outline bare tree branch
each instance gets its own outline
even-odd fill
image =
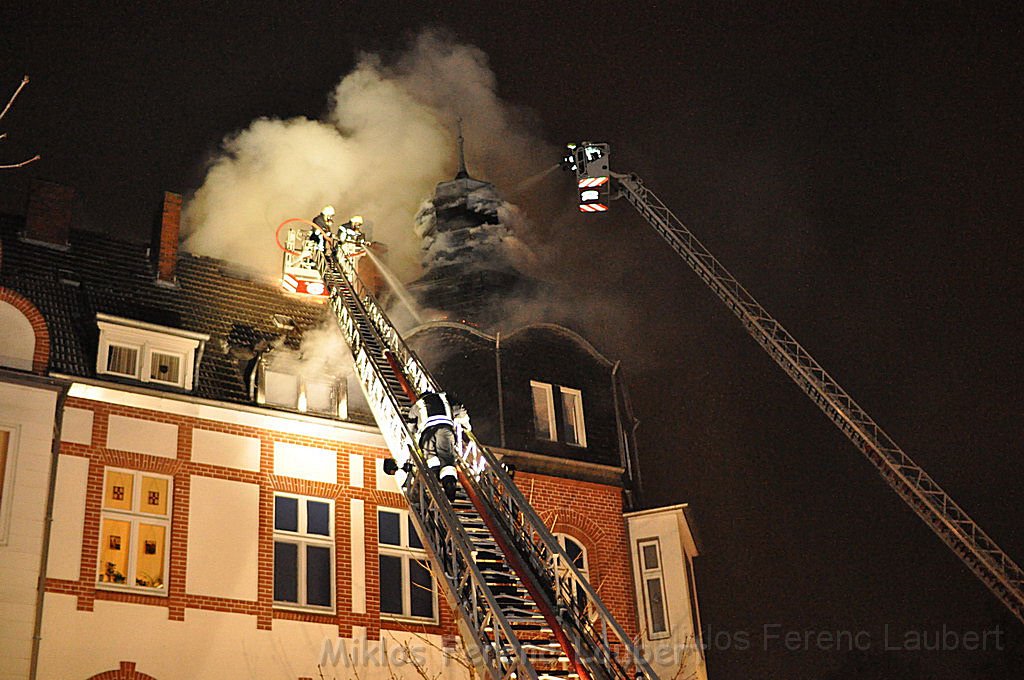
[[[15,100],[23,89],[29,82],[29,78],[26,74],[19,85],[9,99],[0,115],[1,122],[11,108]],[[0,164],[0,169],[15,169],[23,167],[33,162],[40,160],[41,156],[37,154],[33,157],[19,163],[7,164]],[[0,133],[0,140],[7,138],[7,133]]]
[[[7,114],[13,103],[22,90],[29,82],[29,78],[26,74],[14,93],[10,98],[2,112],[0,112],[0,121]]]
[[[23,167],[33,162],[40,160],[41,156],[38,154],[31,158],[16,164],[0,164],[0,169],[14,169]]]

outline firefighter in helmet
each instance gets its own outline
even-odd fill
[[[450,501],[455,499],[458,484],[455,466],[456,444],[454,429],[457,421],[463,430],[470,430],[469,418],[463,406],[457,404],[453,406],[445,393],[426,392],[409,408],[408,421],[414,426],[419,445],[426,459],[428,467],[438,475],[446,495]]]
[[[349,221],[338,226],[337,238],[341,242],[352,242],[358,244],[363,244],[366,240],[365,235],[362,229],[364,221],[362,216],[356,215],[351,217]]]

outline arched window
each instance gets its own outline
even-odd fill
[[[0,300],[0,366],[24,370],[32,370],[36,339],[35,332],[29,319],[15,306],[7,302]]]
[[[558,533],[553,535],[584,579],[590,580],[588,557],[586,548],[574,538],[566,534]],[[577,605],[587,606],[587,599],[583,587],[577,587],[576,594]],[[569,571],[563,567],[558,574],[560,578]],[[593,617],[594,612],[588,605],[589,616]]]

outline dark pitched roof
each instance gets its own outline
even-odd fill
[[[97,312],[210,335],[199,369],[196,396],[221,401],[250,404],[246,380],[256,344],[283,339],[288,346],[297,347],[302,331],[316,326],[327,309],[321,302],[287,295],[277,287],[220,260],[179,253],[175,286],[158,284],[145,245],[91,232],[71,231],[69,248],[63,250],[22,240],[18,235],[24,224],[23,217],[0,215],[0,286],[12,289],[32,301],[46,318],[51,338],[50,372],[95,378],[95,355],[98,342]],[[274,324],[274,313],[293,318],[296,329],[285,330]]]

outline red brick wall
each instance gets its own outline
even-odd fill
[[[60,453],[89,459],[88,486],[79,580],[47,579],[47,591],[78,596],[78,610],[92,611],[96,599],[167,608],[169,620],[184,621],[186,608],[250,614],[258,629],[271,629],[275,618],[336,625],[340,637],[352,637],[352,626],[365,626],[368,640],[378,640],[381,628],[447,635],[458,634],[453,611],[442,603],[437,625],[419,625],[380,619],[379,608],[379,578],[377,532],[377,507],[407,508],[403,495],[375,490],[375,460],[388,455],[385,450],[246,426],[217,422],[70,397],[66,405],[94,411],[91,446],[62,441]],[[167,596],[97,589],[96,572],[104,467],[123,467],[173,476],[172,519]],[[190,494],[190,478],[193,474],[260,485],[257,600],[247,601],[187,593],[186,575]],[[591,579],[605,603],[631,635],[636,631],[628,550],[619,488],[520,473],[516,481],[553,531],[570,534],[587,548]],[[335,500],[336,614],[323,614],[273,609],[273,497],[275,490]],[[109,418],[113,414],[178,425],[178,459],[105,449]],[[245,471],[191,461],[193,427],[257,438],[261,441],[260,471]],[[273,448],[276,441],[337,451],[337,485],[273,475]],[[365,514],[366,613],[352,613],[351,578],[347,566],[351,543],[349,505],[352,498],[364,500]],[[365,487],[349,487],[349,453],[363,455]]]
[[[621,488],[596,483],[577,481],[520,472],[515,477],[516,483],[541,518],[553,533],[561,533],[569,535],[586,548],[590,581],[605,605],[630,636],[636,637],[637,625],[631,563],[631,551],[626,529]]]
[[[35,345],[32,363],[32,371],[39,374],[45,374],[48,367],[50,344],[50,338],[48,328],[45,319],[38,309],[26,298],[11,290],[0,287],[0,301],[9,303],[25,315],[32,326],[35,336]]]

